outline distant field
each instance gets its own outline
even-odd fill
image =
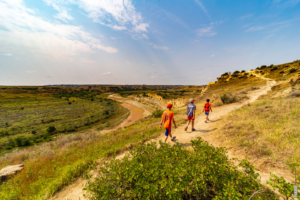
[[[58,133],[64,133],[73,132],[96,123],[100,123],[102,128],[110,125],[105,120],[117,113],[117,105],[115,101],[105,98],[107,95],[85,92],[87,93],[71,94],[53,94],[55,95],[44,93],[40,94],[16,93],[2,92],[0,95],[0,144],[1,150],[8,150],[15,147],[28,146],[37,143],[51,141]]]

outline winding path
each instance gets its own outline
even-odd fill
[[[209,123],[204,122],[205,116],[201,113],[200,115],[201,110],[199,108],[198,110],[198,115],[196,115],[196,121],[195,125],[196,131],[192,132],[188,130],[188,132],[184,131],[185,125],[180,125],[177,129],[173,130],[173,134],[177,137],[176,141],[189,148],[191,144],[190,141],[199,137],[200,137],[207,141],[216,147],[221,145],[221,141],[227,138],[218,138],[216,137],[218,129],[216,122],[221,121],[223,116],[236,109],[253,102],[257,100],[260,96],[265,94],[270,91],[272,86],[276,84],[275,80],[268,79],[264,77],[257,76],[267,81],[266,85],[257,90],[252,91],[248,93],[249,100],[243,103],[236,103],[216,108],[214,108],[211,114]],[[77,200],[84,200],[82,190],[87,181],[79,178],[76,182],[68,186],[60,192],[51,199],[60,200],[70,199]],[[262,183],[265,184],[267,179],[269,181],[270,173],[271,172],[279,176],[284,176],[288,181],[292,180],[290,172],[285,169],[274,167],[276,168],[268,168],[263,171],[265,172],[259,172],[261,176]],[[240,160],[247,157],[244,152],[232,148],[228,148],[228,156],[231,158],[237,158]],[[160,139],[163,140],[165,136],[162,133],[160,137],[150,140],[158,143]],[[263,164],[258,161],[253,161],[252,163],[257,169]],[[121,159],[126,153],[117,156],[118,159]],[[139,102],[131,102],[131,105],[134,105]],[[149,112],[144,108],[143,108],[145,112]],[[169,143],[174,144],[174,143],[169,140]],[[95,175],[95,172],[91,172],[91,174]],[[120,99],[118,96],[117,98],[118,102]],[[202,106],[203,105],[198,105],[198,108]]]

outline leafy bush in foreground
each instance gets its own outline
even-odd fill
[[[224,104],[228,104],[237,102],[237,101],[236,97],[230,94],[225,94],[221,96],[221,99]]]
[[[99,170],[99,176],[93,181],[88,182],[86,190],[88,191],[87,196],[91,199],[206,199],[248,199],[255,191],[264,188],[257,179],[259,175],[255,172],[255,168],[245,159],[239,164],[240,172],[237,168],[227,157],[225,148],[216,148],[199,138],[197,140],[191,141],[194,151],[189,151],[179,144],[172,146],[161,143],[159,149],[156,143],[152,143],[135,147],[135,150],[121,160],[113,160],[104,164]],[[267,193],[261,194],[254,197],[251,199],[278,199],[274,194],[269,191]]]

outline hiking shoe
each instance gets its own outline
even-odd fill
[[[184,130],[187,131],[188,127],[186,126]]]
[[[196,129],[192,128],[192,131],[196,131]]]
[[[209,120],[209,118],[206,119]]]
[[[177,136],[173,136],[171,139],[171,141],[174,141],[176,137]]]
[[[205,123],[207,123],[207,120],[205,120]]]

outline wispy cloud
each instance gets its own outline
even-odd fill
[[[200,7],[205,14],[206,14],[209,19],[210,19],[210,17],[205,7],[202,2],[199,1],[201,0],[194,0]]]
[[[149,24],[144,22],[141,13],[137,12],[131,0],[103,0],[99,1],[87,0],[44,0],[52,5],[57,3],[62,4],[76,4],[86,12],[88,13],[88,17],[92,18],[94,22],[102,24],[110,27],[116,30],[128,30],[135,33],[147,32],[147,28],[149,27]]]
[[[159,49],[167,51],[168,49],[169,51],[169,47],[165,46],[161,46],[151,43],[149,43],[150,45],[151,46],[155,49]]]
[[[208,56],[212,58],[216,56],[213,54],[212,55]]]
[[[47,4],[48,5],[54,6],[53,7],[54,9],[58,11],[58,15],[57,13],[54,17],[63,21],[67,22],[67,20],[73,20],[73,17],[69,14],[65,8],[63,8],[60,4],[56,4],[60,2],[58,1],[48,0],[44,0]]]
[[[26,71],[26,73],[30,74],[35,73],[37,72],[35,71]]]
[[[209,27],[207,27],[201,28],[197,30],[196,31],[197,35],[202,36],[209,36],[207,37],[213,36],[217,34],[216,32],[212,30],[214,28],[211,26]]]
[[[95,38],[92,34],[86,31],[80,26],[69,25],[56,22],[52,23],[40,17],[36,17],[36,12],[26,7],[23,0],[13,1],[8,1],[0,2],[0,25],[9,31],[0,30],[0,38],[5,38],[5,43],[21,47],[25,47],[34,53],[47,55],[47,59],[52,56],[59,58],[65,59],[66,56],[73,56],[83,52],[88,53],[94,53],[94,50],[99,49],[111,53],[118,52],[115,48],[102,45],[99,39]],[[50,42],[44,42],[46,41],[52,41]]]
[[[0,55],[5,56],[13,56],[13,54],[7,53],[0,53]]]
[[[244,31],[247,32],[251,32],[263,30],[265,28],[262,26],[253,26]]]
[[[179,18],[173,14],[169,12],[162,9],[160,10],[169,18],[180,25],[186,28],[188,28],[188,25],[183,21]]]
[[[239,17],[238,19],[242,20],[250,18],[255,14],[246,14],[244,15]]]
[[[101,74],[105,75],[111,75],[113,73],[109,72],[106,72]]]

